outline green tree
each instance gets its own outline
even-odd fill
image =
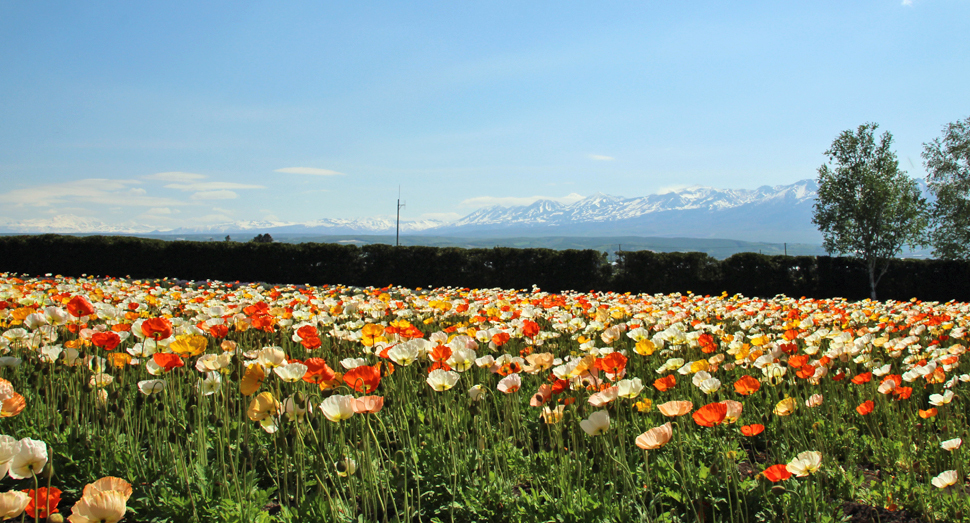
[[[922,155],[927,172],[927,185],[936,198],[932,211],[930,242],[933,246],[935,256],[945,259],[970,259],[970,116],[966,120],[948,124],[944,129],[942,138],[937,138],[931,142],[925,143]]]
[[[874,134],[878,124],[868,123],[860,126],[855,132],[848,130],[842,132],[825,153],[832,165],[824,164],[818,169],[818,194],[812,219],[823,235],[826,252],[855,256],[864,260],[867,266],[872,299],[876,299],[876,287],[888,268],[890,262],[902,249],[903,245],[917,246],[925,244],[925,231],[928,220],[925,201],[916,182],[899,169],[897,157],[891,149],[892,135],[888,132],[883,133],[877,145]]]

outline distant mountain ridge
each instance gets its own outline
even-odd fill
[[[729,189],[695,186],[640,197],[628,198],[597,193],[570,204],[547,200],[539,200],[528,205],[506,207],[498,205],[479,209],[452,223],[433,220],[401,220],[401,232],[441,235],[492,236],[599,236],[635,235],[640,236],[716,238],[769,242],[821,243],[821,235],[810,221],[817,191],[815,180],[806,179],[789,185],[763,186],[753,190]],[[47,220],[38,219],[0,225],[0,233],[93,233],[126,234],[162,233],[175,235],[190,234],[386,234],[395,232],[395,220],[378,218],[358,219],[322,219],[309,222],[241,221],[166,230],[150,230],[133,222],[112,226],[96,220],[66,215]]]

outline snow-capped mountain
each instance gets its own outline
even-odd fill
[[[752,190],[715,188],[696,186],[641,197],[627,198],[597,193],[570,204],[547,200],[540,200],[528,205],[509,207],[493,206],[480,209],[452,223],[430,220],[401,220],[401,233],[449,236],[648,236],[718,238],[766,242],[821,243],[821,236],[810,220],[817,190],[814,180],[803,180],[790,185],[765,186]],[[394,233],[396,226],[394,219],[324,219],[303,223],[271,221],[241,221],[165,230],[154,230],[134,223],[110,225],[94,220],[67,215],[47,220],[38,219],[0,225],[0,233],[93,233],[126,234],[164,233],[176,235],[254,233],[313,235],[380,234]]]

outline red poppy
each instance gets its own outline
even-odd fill
[[[656,379],[653,384],[657,390],[662,392],[668,390],[672,388],[676,385],[676,379],[675,375],[671,374],[663,378]]]
[[[606,356],[595,361],[594,366],[604,372],[611,374],[618,374],[624,370],[628,359],[622,354],[618,352],[612,352]]]
[[[856,411],[861,415],[866,415],[870,413],[874,410],[874,403],[872,400],[868,400],[856,407]]]
[[[360,393],[369,394],[375,390],[379,384],[381,379],[380,368],[379,364],[372,366],[359,366],[352,369],[345,373],[343,377],[344,381],[355,390]]]
[[[853,377],[851,380],[852,383],[857,385],[867,383],[871,381],[872,375],[870,371],[865,373],[859,374]]]
[[[275,323],[275,317],[267,315],[263,315],[252,318],[251,323],[252,327],[261,330],[265,332],[273,332],[273,327]]]
[[[749,375],[744,375],[734,383],[734,387],[738,394],[745,395],[749,395],[759,390],[760,388],[760,382]]]
[[[184,366],[183,360],[177,355],[173,353],[161,353],[155,352],[152,357],[155,363],[161,367],[163,367],[165,371],[169,371],[175,368]]]
[[[445,345],[438,345],[433,348],[430,354],[432,361],[442,363],[448,360],[452,355],[452,349]]]
[[[788,343],[786,344],[780,344],[779,347],[786,353],[790,355],[794,355],[798,350],[798,346],[793,343]]]
[[[319,333],[315,326],[311,325],[304,325],[297,330],[297,335],[301,338],[305,339],[318,337]]]
[[[313,350],[322,347],[322,342],[319,337],[312,337],[310,338],[305,338],[300,341],[301,345],[303,345],[306,350]]]
[[[559,394],[566,391],[570,391],[570,384],[568,380],[557,379],[552,385],[552,394]]]
[[[712,353],[717,350],[717,346],[712,335],[708,333],[703,333],[698,338],[698,342],[701,348],[704,353]]]
[[[29,495],[29,502],[25,509],[28,516],[32,518],[47,518],[50,514],[59,512],[57,506],[60,502],[61,492],[57,487],[51,487],[48,491],[48,487],[41,487],[35,491],[34,489],[26,489],[22,491]]]
[[[303,380],[309,383],[318,384],[322,382],[332,381],[336,377],[336,373],[327,365],[324,359],[320,358],[309,358],[303,362],[307,367],[307,372],[303,375]]]
[[[446,371],[452,370],[448,364],[443,361],[436,361],[429,367],[428,371],[429,375],[432,371],[439,369]]]
[[[76,317],[89,316],[95,313],[95,309],[84,297],[78,296],[74,296],[67,304],[68,311],[72,316]]]
[[[706,427],[711,427],[722,422],[726,418],[727,410],[727,405],[719,402],[709,404],[702,407],[693,412],[692,417],[697,424]]]
[[[213,337],[218,338],[222,338],[228,335],[228,327],[223,324],[216,324],[218,325],[213,325],[209,328],[209,332]]]
[[[751,437],[758,435],[764,431],[764,426],[760,424],[753,424],[740,427],[741,432],[744,436]]]
[[[897,387],[891,392],[896,400],[902,400],[907,399],[911,396],[912,392],[912,387]]]
[[[807,365],[807,364],[800,367],[796,373],[797,377],[804,379],[808,379],[815,375],[816,369],[813,365]]]
[[[110,332],[97,332],[92,335],[91,340],[94,345],[108,351],[114,350],[119,344],[121,340],[119,336],[114,332],[108,331]]]
[[[141,325],[141,329],[144,336],[158,340],[166,339],[172,335],[172,324],[165,318],[159,317],[145,320]]]
[[[766,478],[773,482],[777,482],[785,480],[791,477],[791,472],[787,471],[787,464],[778,464],[770,467],[762,473]]]
[[[809,357],[810,356],[802,354],[804,355],[799,355],[791,356],[788,360],[788,365],[793,368],[797,369],[807,364]]]
[[[541,329],[537,323],[530,320],[524,320],[522,326],[522,332],[524,336],[531,338],[538,334]]]
[[[497,346],[501,346],[508,342],[511,338],[509,334],[504,332],[500,332],[492,336],[491,341]]]

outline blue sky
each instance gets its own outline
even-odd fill
[[[901,167],[917,178],[925,175],[920,157],[922,144],[940,135],[944,124],[970,116],[967,88],[970,83],[970,2],[963,0],[883,0],[827,2],[33,2],[0,0],[0,222],[68,215],[160,227],[239,220],[307,221],[316,219],[393,216],[399,184],[407,204],[402,219],[457,218],[487,204],[527,203],[538,197],[569,201],[598,192],[632,197],[692,184],[738,189],[785,184],[813,177],[837,134],[871,120],[893,133]]]

